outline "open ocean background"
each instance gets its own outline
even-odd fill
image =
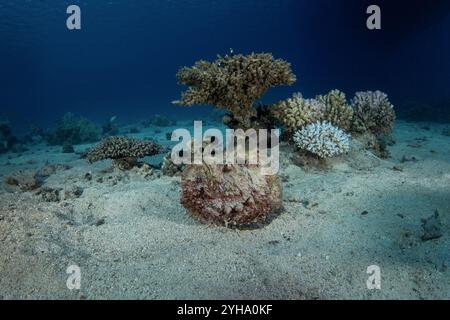
[[[262,100],[267,103],[283,99],[298,91],[307,96],[314,96],[334,88],[342,89],[350,99],[357,90],[382,90],[389,94],[391,100],[397,107],[406,100],[425,100],[450,97],[450,2],[437,0],[429,1],[376,1],[382,10],[382,30],[372,32],[366,28],[366,8],[374,1],[328,0],[151,0],[66,1],[54,0],[5,0],[0,2],[0,118],[9,119],[15,131],[27,131],[32,124],[47,128],[65,113],[69,111],[101,123],[115,115],[121,122],[142,120],[156,114],[168,115],[174,118],[201,117],[212,109],[202,107],[184,108],[170,105],[172,100],[178,99],[183,88],[177,84],[175,74],[180,67],[193,64],[198,59],[214,60],[217,54],[225,55],[232,48],[235,53],[272,52],[276,58],[283,58],[291,63],[298,80],[292,87],[273,88]],[[82,13],[82,31],[69,31],[66,27],[66,8],[71,4],[80,5]]]

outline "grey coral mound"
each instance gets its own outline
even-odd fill
[[[367,91],[365,92],[357,92],[352,101],[352,105],[354,110],[353,131],[358,132],[364,132],[368,131],[376,135],[385,134],[389,134],[393,128],[396,116],[393,106],[388,99],[388,96],[384,93],[380,91]]]
[[[327,122],[317,122],[307,126],[303,129],[296,132],[293,139],[299,149],[308,151],[323,159],[334,157],[340,155],[349,151],[350,147],[350,136],[340,129]]]
[[[259,98],[271,87],[282,85],[290,85],[295,82],[296,78],[292,71],[289,63],[281,59],[274,59],[271,53],[263,53],[257,54],[253,53],[249,55],[234,55],[222,57],[218,56],[217,61],[211,62],[202,60],[195,63],[194,67],[183,67],[177,72],[178,83],[189,86],[188,90],[182,93],[181,101],[176,101],[177,104],[189,106],[196,104],[209,104],[228,111],[244,128],[251,126],[251,118],[257,115],[252,103]]]
[[[88,161],[92,163],[98,161],[108,159],[113,159],[115,165],[122,169],[129,169],[137,163],[137,159],[142,157],[155,155],[167,151],[164,147],[152,141],[146,141],[134,139],[126,137],[114,136],[116,137],[109,137],[104,139],[96,146],[88,151],[87,156]]]

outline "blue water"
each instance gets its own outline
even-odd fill
[[[171,106],[170,101],[178,98],[183,88],[177,84],[175,75],[180,66],[191,65],[198,59],[214,59],[217,54],[227,54],[231,47],[235,53],[272,52],[274,56],[291,62],[298,81],[291,87],[273,88],[262,100],[268,103],[283,99],[299,90],[306,96],[312,96],[336,88],[343,90],[350,98],[356,90],[381,90],[387,92],[395,105],[407,99],[427,99],[450,96],[450,1],[376,1],[382,7],[382,30],[370,31],[365,26],[367,16],[365,10],[372,1],[308,0],[114,0],[103,1],[17,0],[1,0],[0,6],[0,118],[9,119],[16,131],[27,130],[31,124],[49,127],[68,110],[101,123],[115,114],[121,121],[132,121],[147,118],[156,113],[181,118],[196,116],[200,117],[212,109],[205,107],[186,108]],[[78,4],[82,11],[82,30],[70,31],[66,28],[66,9],[69,4]]]

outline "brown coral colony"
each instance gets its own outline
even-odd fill
[[[246,55],[218,56],[217,60],[211,63],[203,60],[196,62],[193,67],[184,67],[179,70],[177,77],[180,84],[189,86],[188,90],[182,94],[181,100],[177,104],[189,106],[196,104],[209,104],[225,110],[231,113],[235,120],[239,122],[242,128],[247,128],[251,126],[251,118],[257,115],[253,103],[265,93],[270,87],[293,84],[296,80],[289,63],[280,59],[274,59],[270,53],[263,53]]]
[[[87,156],[88,161],[92,163],[98,161],[108,159],[112,159],[116,166],[121,169],[129,169],[137,164],[137,159],[147,156],[150,156],[164,152],[165,148],[157,143],[150,141],[145,141],[133,139],[126,137],[114,136],[116,137],[109,137],[104,139],[97,145],[88,151]]]

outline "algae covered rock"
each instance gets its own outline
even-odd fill
[[[276,212],[282,209],[282,191],[281,182],[278,176],[274,175],[263,176],[260,172],[260,168],[256,166],[240,165],[188,165],[182,175],[182,188],[181,203],[192,216],[206,223],[230,226],[244,226],[254,223],[264,221],[272,212]]]
[[[15,172],[10,175],[5,177],[5,183],[12,186],[17,186],[23,191],[31,191],[36,189],[40,187],[42,183],[42,179],[37,175],[35,171],[27,170],[20,170]]]
[[[434,214],[426,218],[422,219],[421,218],[422,230],[423,232],[421,237],[422,241],[426,241],[440,238],[443,234],[442,227],[442,223],[440,219],[439,212],[438,210],[435,210]]]

